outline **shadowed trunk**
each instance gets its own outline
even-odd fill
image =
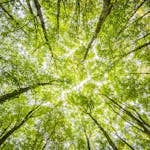
[[[33,114],[39,107],[38,105],[37,107],[28,112],[28,113],[21,122],[16,124],[17,125],[13,125],[15,126],[13,127],[3,135],[0,139],[0,145],[2,145],[14,132],[24,125],[24,123],[26,123],[27,122],[29,118],[31,118]]]
[[[34,3],[36,7],[38,17],[39,17],[43,32],[45,40],[50,52],[51,52],[51,56],[53,57],[52,47],[51,47],[50,43],[46,29],[46,28],[43,15],[42,13],[41,6],[38,0],[34,0]]]
[[[106,131],[98,122],[90,113],[85,113],[88,114],[90,117],[95,123],[102,132],[106,138],[108,142],[113,149],[114,150],[118,150],[118,149],[115,144],[112,140],[109,135]]]
[[[141,118],[140,114],[136,112],[139,118],[138,118],[134,115],[128,110],[127,110],[124,108],[114,100],[106,95],[104,94],[100,94],[106,97],[108,99],[120,109],[124,111],[123,112],[131,118],[142,128],[144,133],[150,136],[150,130],[148,129],[150,126],[147,122],[146,124],[145,121]]]
[[[52,85],[53,81],[54,82],[56,81],[54,80],[50,82],[44,83],[38,83],[34,85],[23,88],[17,89],[19,90],[14,90],[14,91],[1,96],[0,97],[0,104],[1,104],[9,100],[9,99],[13,99],[13,98],[17,97],[23,93],[24,93],[32,89],[35,89],[36,87],[48,85]]]
[[[112,3],[111,5],[110,0],[103,0],[103,6],[102,11],[99,17],[99,20],[98,20],[96,28],[94,33],[89,43],[88,44],[87,48],[86,49],[85,56],[84,54],[83,62],[85,60],[88,54],[89,50],[91,47],[94,41],[97,37],[101,29],[101,28],[107,17],[110,13],[112,8]]]
[[[84,131],[86,139],[87,146],[87,150],[91,150],[89,137],[88,136],[86,131],[84,127]]]

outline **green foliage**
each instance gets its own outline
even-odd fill
[[[44,0],[23,0],[11,1],[1,0],[0,5],[0,106],[0,149],[5,150],[20,149],[39,150],[43,149],[66,150],[83,150],[87,149],[96,150],[101,149],[103,150],[114,149],[113,144],[120,150],[136,149],[144,150],[148,150],[150,146],[150,121],[149,114],[150,110],[149,95],[150,87],[149,66],[150,62],[149,51],[150,42],[149,19],[149,5],[148,0],[105,0],[101,1],[95,0],[56,0],[52,1]],[[110,2],[112,8],[108,16],[101,12],[111,9],[103,4]],[[26,120],[13,132],[7,135],[14,127],[24,120]],[[29,112],[37,106],[40,107],[26,117]],[[85,53],[88,49],[87,57],[84,59]],[[6,135],[6,140],[2,141]],[[108,140],[108,135],[111,140]],[[40,7],[37,6],[38,2]]]

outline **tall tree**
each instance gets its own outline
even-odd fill
[[[55,0],[51,1],[39,0],[1,0],[0,3],[0,115],[0,131],[1,149],[56,149],[60,150],[73,149],[115,149],[122,150],[135,149],[148,150],[150,141],[149,97],[150,77],[149,65],[150,63],[149,55],[150,41],[149,18],[149,0],[62,0]],[[40,108],[36,113],[32,112],[31,108],[35,108],[40,104]]]

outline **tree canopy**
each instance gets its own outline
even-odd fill
[[[149,150],[150,146],[150,48],[150,8],[150,0],[0,0],[0,115],[0,149],[5,150],[67,150],[131,150]]]

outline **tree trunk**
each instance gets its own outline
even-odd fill
[[[23,125],[24,125],[24,123],[28,121],[28,119],[32,117],[33,113],[40,107],[38,105],[37,107],[28,112],[28,113],[24,118],[19,124],[13,125],[15,126],[11,128],[7,133],[2,136],[2,138],[0,138],[0,147],[11,135]]]
[[[118,149],[115,144],[110,137],[103,127],[99,124],[97,120],[89,113],[87,113],[90,117],[95,123],[101,131],[102,131],[108,142],[113,149],[114,150],[118,150]]]

